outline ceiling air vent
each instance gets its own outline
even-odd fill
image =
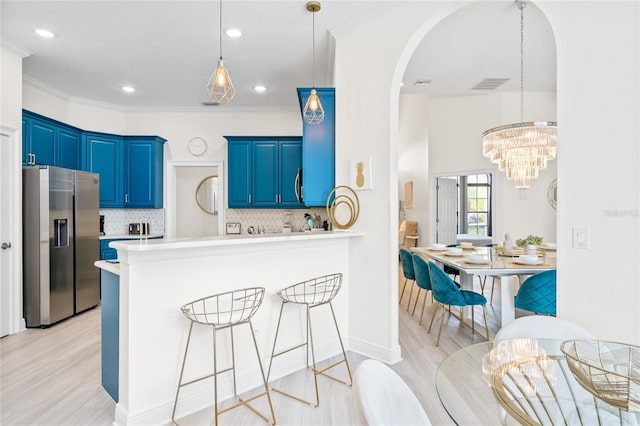
[[[432,80],[430,79],[423,79],[419,80],[416,80],[414,84],[414,85],[418,87],[425,86],[429,86],[432,82]]]
[[[510,79],[504,78],[485,78],[474,86],[473,85],[472,90],[495,90]]]

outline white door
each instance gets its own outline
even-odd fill
[[[11,186],[12,178],[11,174],[14,168],[9,165],[12,160],[10,153],[11,149],[12,137],[6,131],[0,131],[0,194],[4,194],[0,198],[0,308],[0,337],[8,335],[10,332],[11,314],[11,281],[13,262],[13,258],[12,254],[14,250],[11,232],[12,228],[12,219],[10,205]]]
[[[457,225],[457,213],[458,209],[457,202],[457,179],[454,177],[446,177],[442,178],[437,178],[436,182],[437,204],[436,229],[438,243],[451,244],[456,243]]]

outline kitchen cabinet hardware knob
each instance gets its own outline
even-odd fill
[[[1,246],[1,249],[5,250],[12,247],[12,246],[11,242],[3,242]]]

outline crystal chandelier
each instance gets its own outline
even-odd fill
[[[230,102],[233,98],[235,94],[235,90],[228,71],[224,64],[222,53],[222,0],[220,0],[219,32],[220,30],[219,41],[220,43],[219,48],[220,54],[218,63],[206,87],[210,99],[215,103],[220,104]]]
[[[320,10],[321,6],[318,1],[309,1],[306,5],[306,9],[313,14],[313,33],[312,37],[313,41],[313,84],[312,89],[303,110],[303,120],[309,124],[318,124],[324,122],[324,110],[315,88],[315,13]]]
[[[525,0],[515,0],[520,13],[520,123],[505,125],[487,130],[483,134],[483,155],[498,164],[499,170],[505,172],[507,179],[514,181],[515,188],[529,188],[531,180],[537,178],[539,170],[545,169],[549,160],[553,160],[556,156],[557,144],[557,123],[548,121],[540,122],[524,122],[523,116],[524,96],[524,20],[523,11],[526,5]]]

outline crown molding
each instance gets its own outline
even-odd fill
[[[72,102],[89,106],[99,108],[121,112],[144,112],[153,113],[166,112],[182,113],[186,112],[199,113],[207,112],[244,113],[266,112],[281,113],[286,113],[299,112],[297,105],[289,107],[277,106],[271,106],[259,107],[255,106],[245,107],[241,107],[214,105],[180,106],[123,106],[81,97],[71,96],[62,91],[27,75],[23,74],[23,83],[29,85],[68,102]]]
[[[21,46],[6,38],[7,37],[0,36],[0,44],[2,48],[13,53],[22,58],[24,58],[32,55],[34,53],[27,49],[22,47]]]

